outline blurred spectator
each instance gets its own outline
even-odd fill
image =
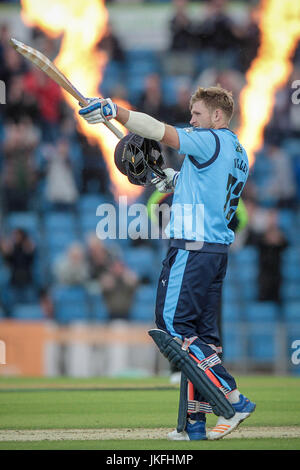
[[[84,247],[79,243],[75,242],[70,245],[65,254],[64,254],[54,263],[53,272],[56,282],[69,285],[85,285],[89,278],[89,268],[85,253]]]
[[[260,17],[260,6],[256,6],[254,7],[250,7],[249,15],[246,24],[241,24],[235,25],[235,33],[237,42],[239,46],[239,69],[244,73],[246,72],[254,58],[256,57],[260,43],[260,31],[259,27]]]
[[[54,319],[54,304],[51,296],[47,288],[44,288],[40,290],[39,295],[39,301],[41,309],[44,315],[47,319]]]
[[[43,72],[36,67],[33,67],[24,77],[24,85],[25,93],[27,93],[34,97],[38,106],[40,115],[40,124],[43,134],[43,139],[47,141],[54,141],[59,132],[59,124],[61,109],[62,95],[60,87]]]
[[[100,41],[97,45],[98,50],[105,52],[107,56],[108,61],[124,62],[125,57],[124,51],[120,41],[116,35],[113,31],[111,23],[107,23],[106,29]]]
[[[227,14],[226,9],[228,4],[228,0],[209,0],[207,3],[207,9],[204,20],[198,25],[195,36],[196,41],[200,44],[202,49],[214,50],[220,52],[229,51],[237,49],[238,41],[235,32],[235,26],[229,15]]]
[[[82,193],[93,192],[100,192],[104,194],[109,192],[109,186],[110,182],[108,176],[107,169],[102,152],[97,142],[90,139],[88,140],[83,134],[79,134],[79,144],[81,149],[82,157],[81,187]]]
[[[35,245],[33,241],[25,230],[18,228],[12,232],[10,239],[2,239],[0,243],[1,254],[10,271],[9,287],[9,291],[5,293],[6,298],[7,308],[10,309],[14,304],[19,303],[32,302],[34,297],[33,269],[36,253]]]
[[[164,104],[163,101],[161,85],[161,80],[159,75],[154,73],[146,77],[145,84],[145,88],[137,107],[140,111],[150,115],[160,120],[166,120],[168,117],[168,112],[167,108]]]
[[[8,94],[7,95],[7,101],[6,105],[3,110],[6,119],[13,122],[18,123],[26,117],[30,117],[32,121],[36,124],[38,124],[39,116],[39,112],[37,104],[35,100],[31,94],[25,93],[24,86],[24,81],[22,75],[17,75],[12,78]]]
[[[262,205],[271,207],[284,208],[295,207],[296,185],[293,170],[289,156],[284,150],[274,143],[270,142],[265,148],[261,154],[257,156],[253,169],[250,181],[254,188],[258,202]]]
[[[4,157],[2,173],[2,191],[3,203],[6,211],[25,211],[29,209],[34,196],[34,191],[36,186],[37,174],[34,158],[34,153],[39,142],[40,136],[37,128],[32,123],[29,118],[23,119],[19,124],[8,124],[5,129],[5,139],[3,145],[3,153]]]
[[[52,204],[55,209],[73,209],[78,198],[79,194],[76,185],[74,173],[70,157],[70,149],[68,140],[64,138],[60,138],[57,142],[48,158],[48,164],[46,172],[46,199]]]
[[[101,288],[103,295],[111,320],[118,319],[128,319],[129,314],[132,304],[135,292],[138,285],[138,280],[135,274],[126,267],[119,261],[117,259],[101,277]]]
[[[100,239],[98,239],[96,235],[92,234],[88,236],[86,244],[87,250],[87,256],[89,267],[90,278],[98,283],[101,283],[102,276],[108,271],[114,259],[113,255],[109,252]]]
[[[185,53],[187,49],[190,49],[193,43],[192,26],[192,22],[189,16],[187,9],[189,1],[187,0],[174,0],[172,1],[175,12],[169,24],[171,36],[170,43],[170,51],[185,51]]]
[[[288,243],[284,235],[278,225],[278,214],[276,210],[269,210],[266,217],[264,219],[265,229],[261,235],[251,231],[248,238],[248,244],[253,244],[259,248],[259,264],[258,287],[259,291],[258,296],[258,300],[263,301],[269,301],[280,302],[281,298],[280,294],[281,290],[282,274],[282,267],[281,258],[283,251],[287,248]]]
[[[4,50],[6,46],[7,45],[11,35],[10,32],[10,30],[7,24],[4,23],[0,24],[0,70],[1,73],[1,67],[3,67],[4,63]]]
[[[8,93],[10,88],[11,82],[14,77],[23,75],[27,70],[27,65],[23,57],[10,46],[7,41],[7,37],[8,31],[5,29],[3,41],[1,45],[2,47],[2,51],[3,61],[0,62],[0,79],[3,80],[6,86],[6,91],[8,95]]]
[[[190,107],[191,89],[189,84],[182,83],[178,88],[177,91],[176,104],[170,107],[168,111],[168,121],[171,125],[182,124],[187,125],[191,118]]]

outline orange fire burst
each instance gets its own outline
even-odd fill
[[[293,67],[291,60],[300,37],[300,3],[293,0],[262,0],[260,25],[261,37],[261,44],[258,53],[246,75],[247,85],[242,92],[240,97],[241,115],[241,124],[238,134],[249,155],[250,166],[254,163],[254,154],[262,147],[264,129],[272,114],[276,91],[286,83]]]
[[[85,2],[81,0],[21,0],[23,21],[29,26],[38,26],[49,36],[54,38],[63,35],[60,51],[54,62],[57,66],[82,93],[89,97],[99,96],[98,87],[102,80],[104,70],[107,63],[107,57],[105,53],[100,53],[95,47],[102,37],[105,31],[108,19],[108,13],[103,0],[89,0]],[[113,190],[116,197],[120,195],[127,195],[129,199],[135,199],[141,192],[142,188],[129,183],[126,177],[119,172],[114,164],[113,153],[118,140],[104,125],[91,126],[78,116],[78,103],[68,94],[64,91],[64,97],[74,110],[79,128],[92,142],[97,142],[105,158],[113,186]],[[113,123],[125,133],[126,131],[119,123]],[[130,103],[125,104],[130,110]]]

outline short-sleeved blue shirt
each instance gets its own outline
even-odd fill
[[[240,196],[248,176],[249,170],[248,158],[245,150],[239,142],[237,136],[227,128],[216,129],[194,128],[176,128],[179,137],[180,145],[179,153],[186,155],[175,187],[171,212],[170,222],[166,229],[166,233],[169,238],[224,244],[229,245],[234,241],[234,233],[228,226],[236,210]]]

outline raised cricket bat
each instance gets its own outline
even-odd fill
[[[54,64],[54,63],[43,54],[37,50],[11,37],[10,43],[14,48],[18,52],[28,59],[33,63],[41,70],[45,73],[60,86],[66,90],[70,94],[82,105],[87,106],[88,102],[87,98],[83,96],[65,76]],[[106,121],[104,124],[120,139],[123,137],[123,133],[110,122]]]

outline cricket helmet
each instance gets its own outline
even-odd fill
[[[115,149],[114,156],[115,165],[116,165],[120,172],[127,176],[128,179],[132,184],[146,186],[150,185],[153,178],[157,177],[166,178],[162,168],[164,161],[160,144],[157,141],[142,137],[136,134],[130,133],[119,141]]]

